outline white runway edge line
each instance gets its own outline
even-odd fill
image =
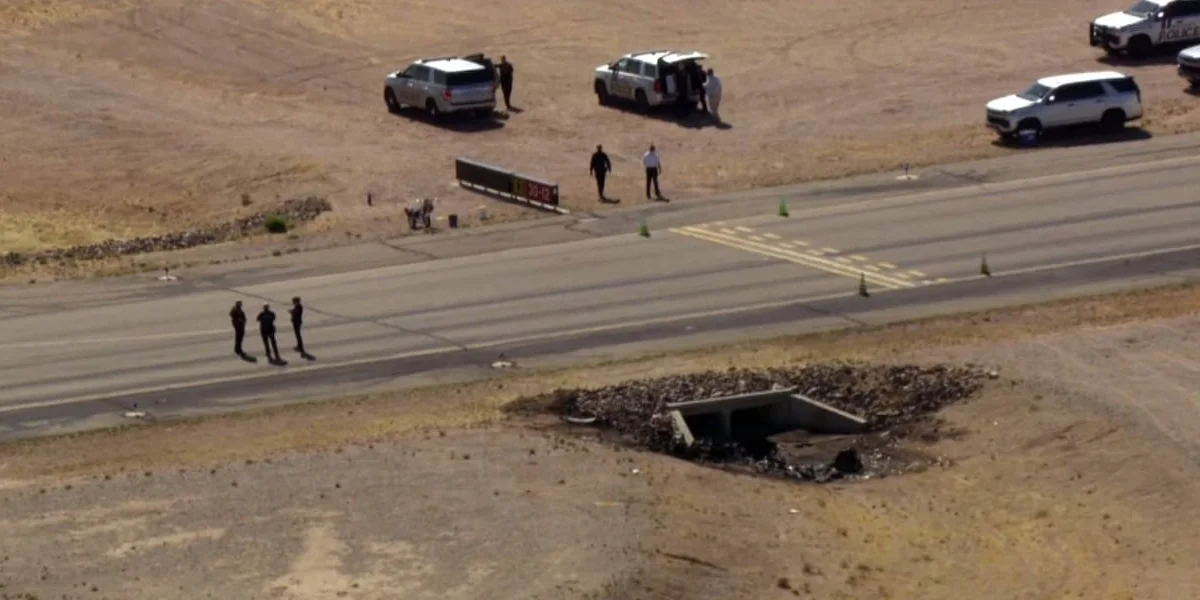
[[[521,337],[469,345],[464,350],[455,346],[395,354],[388,356],[295,368],[282,373],[267,374],[261,373],[210,379],[186,383],[121,391],[56,400],[0,407],[1,414],[136,395],[185,389],[230,382],[262,380],[288,373],[318,371],[441,354],[449,354],[594,333],[600,333],[629,327],[646,326],[777,308],[798,303],[809,303],[857,296],[857,292],[792,299],[639,321],[632,321],[616,325],[588,327],[549,334]],[[1200,250],[1200,244],[1035,266],[1007,271],[994,271],[992,279],[996,279],[1051,270],[1141,258],[1186,251]],[[960,278],[939,280],[931,287],[984,279],[982,274]],[[885,289],[875,294],[898,291]]]

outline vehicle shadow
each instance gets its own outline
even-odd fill
[[[702,112],[698,109],[692,111],[685,115],[680,114],[673,106],[665,106],[653,107],[646,111],[640,110],[634,102],[611,100],[605,108],[614,109],[626,113],[644,117],[674,124],[680,127],[691,129],[715,128],[721,130],[730,130],[734,125],[723,120],[719,121],[710,114]]]
[[[459,133],[473,133],[496,130],[504,127],[507,116],[495,111],[486,117],[482,117],[473,112],[449,113],[432,117],[424,111],[409,107],[405,107],[394,113],[388,113],[396,117],[425,124],[442,129]]]
[[[1163,44],[1153,48],[1148,55],[1141,57],[1133,57],[1123,54],[1103,54],[1097,57],[1095,61],[1109,66],[1120,67],[1139,67],[1158,66],[1170,64],[1175,64],[1177,55],[1183,49],[1189,47],[1194,44]]]
[[[1151,133],[1140,127],[1128,127],[1118,132],[1108,132],[1100,131],[1095,125],[1088,125],[1045,131],[1035,145],[1026,147],[1030,149],[1045,148],[1067,148],[1094,145],[1099,145],[1147,140],[1153,137]],[[995,146],[1018,149],[1026,148],[1018,141],[998,138],[992,142]]]

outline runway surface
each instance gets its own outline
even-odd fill
[[[211,276],[122,290],[116,282],[95,283],[80,299],[44,297],[25,289],[0,292],[0,438],[111,423],[131,409],[161,417],[209,412],[370,389],[421,372],[488,369],[501,352],[521,365],[614,348],[671,347],[740,336],[830,328],[1090,291],[1190,279],[1200,264],[1200,158],[1183,156],[1153,163],[1113,167],[1076,174],[895,196],[874,196],[749,218],[714,220],[652,230],[648,238],[633,233],[348,272],[284,277],[254,285]],[[286,366],[267,365],[253,320],[263,302],[275,308]],[[227,313],[233,301],[242,299],[251,322],[245,347],[260,359],[254,364],[235,357]],[[301,296],[306,306],[305,340],[314,361],[295,353],[286,311],[291,296]],[[980,275],[985,258],[992,277]],[[871,297],[856,294],[864,282]]]

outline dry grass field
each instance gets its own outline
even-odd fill
[[[650,8],[628,1],[594,4],[517,0],[508,3],[353,0],[8,0],[0,8],[0,250],[21,250],[172,230],[233,217],[294,195],[327,194],[338,209],[313,226],[313,230],[390,236],[401,232],[398,204],[422,195],[442,198],[441,213],[458,212],[471,225],[485,205],[497,221],[529,217],[528,212],[463,192],[452,182],[452,157],[466,155],[562,182],[566,205],[596,209],[585,163],[592,146],[603,142],[616,162],[612,193],[628,204],[640,201],[637,157],[652,140],[662,149],[666,194],[678,198],[710,192],[957,159],[1000,154],[981,124],[982,103],[1048,73],[1105,67],[1083,38],[1086,20],[1123,4],[1079,0],[1010,2],[907,0],[882,6],[865,0],[796,2],[779,0],[663,1]],[[420,55],[473,52],[508,55],[517,67],[515,102],[523,111],[488,128],[440,127],[414,118],[389,116],[380,97],[385,73]],[[724,129],[643,116],[597,105],[590,88],[590,69],[625,52],[650,47],[700,48],[725,82]],[[1200,116],[1168,63],[1126,67],[1142,80],[1149,112],[1145,125],[1155,135],[1194,128]],[[364,206],[368,191],[381,200],[373,210]]]
[[[1188,287],[954,317],[841,334],[826,333],[756,345],[730,347],[310,405],[0,446],[0,592],[12,598],[487,598],[652,599],[916,598],[1170,600],[1200,595],[1196,508],[1200,369],[1195,360],[1197,288]],[[732,365],[751,367],[840,358],[981,364],[1000,373],[977,398],[942,412],[956,436],[921,447],[945,466],[897,477],[819,486],[757,479],[618,447],[501,416],[496,409],[516,397],[550,389]]]

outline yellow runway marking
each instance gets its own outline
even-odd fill
[[[738,232],[732,229],[725,228],[721,229],[721,232],[726,234],[729,235],[734,235]]]
[[[791,243],[804,247],[808,247],[810,244],[807,242],[799,240],[795,240]]]
[[[927,276],[926,274],[920,271],[914,270],[908,270],[908,273],[914,276],[915,277],[923,278]]]
[[[835,254],[839,252],[837,249],[832,248],[828,247],[821,248],[821,250],[828,254]]]
[[[896,265],[889,263],[885,262],[881,262],[877,264],[883,268],[890,269],[896,269],[897,267]]]
[[[858,255],[851,255],[851,259],[861,262],[867,262],[868,258],[864,256]]]
[[[872,284],[892,289],[917,287],[912,282],[904,281],[879,274],[866,274],[856,269],[845,266],[837,262],[813,257],[801,253],[720,234],[693,227],[671,228],[669,231],[693,238],[791,262],[819,270],[857,280],[862,277]]]
[[[765,241],[763,237],[758,236],[754,235],[750,235],[752,236],[748,236],[748,239],[757,242],[761,242]]]
[[[766,233],[762,236],[769,239],[776,239],[774,240],[780,239],[780,236],[776,234],[772,233]]]
[[[739,231],[746,233],[750,233],[754,231],[752,228],[742,226],[738,226],[735,228]]]
[[[790,243],[786,242],[781,242],[777,244],[778,246],[787,249],[794,249],[794,245]]]
[[[872,265],[866,265],[862,266],[869,271],[877,273],[881,272],[881,269],[879,267]]]

